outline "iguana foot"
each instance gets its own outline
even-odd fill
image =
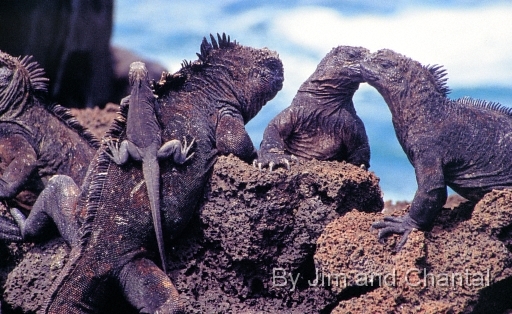
[[[190,153],[193,145],[195,144],[195,139],[192,139],[189,145],[185,135],[183,138],[183,144],[178,140],[172,140],[165,143],[158,151],[157,155],[158,159],[162,159],[172,157],[173,161],[177,164],[182,165],[193,157],[195,153]]]
[[[21,234],[19,227],[13,222],[10,220],[4,217],[0,217],[0,240],[2,240],[14,242],[20,242],[23,240]]]
[[[184,139],[184,143],[182,146],[181,153],[181,157],[186,159],[185,160],[183,163],[187,161],[192,158],[192,156],[196,153],[192,152],[189,156],[189,152],[195,142],[195,138],[194,137],[189,145],[187,145],[187,140],[185,136],[182,138]]]
[[[379,242],[383,243],[385,238],[392,234],[402,234],[402,237],[394,249],[395,253],[396,252],[400,251],[405,244],[410,233],[415,229],[420,229],[418,225],[411,219],[409,215],[405,215],[401,217],[391,217],[393,216],[384,217],[384,221],[379,221],[372,224],[372,228],[379,229],[379,235],[378,233]]]
[[[268,167],[271,173],[275,167],[284,166],[288,170],[290,170],[290,162],[296,161],[298,158],[293,155],[288,155],[281,153],[266,153],[261,155],[259,153],[258,159],[253,160],[253,166],[258,168],[261,171],[263,167]]]
[[[123,152],[121,152],[122,149],[119,142],[114,140],[110,138],[109,138],[105,140],[105,141],[110,151],[110,153],[107,151],[105,152],[117,165],[121,165],[125,163],[127,159],[127,157],[125,161],[123,158]]]

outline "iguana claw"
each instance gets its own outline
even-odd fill
[[[120,155],[119,142],[114,140],[110,138],[108,139],[106,139],[105,142],[107,145],[109,149],[109,151],[105,151],[105,152],[114,162],[118,164],[120,163],[119,156]]]
[[[194,144],[195,143],[195,139],[194,137],[189,145],[188,146],[186,137],[184,135],[184,144],[182,150],[182,154],[185,158],[185,162],[192,158],[194,156],[195,152],[193,152],[189,155],[188,155],[190,150]]]
[[[373,223],[371,227],[374,229],[379,229],[378,239],[380,243],[384,243],[384,239],[393,234],[403,234],[400,240],[395,247],[393,251],[397,252],[400,251],[407,241],[408,236],[413,230],[418,228],[417,224],[408,216],[410,215],[406,215],[402,217],[391,217],[393,216],[384,217],[384,220]]]
[[[298,159],[293,155],[289,155],[278,153],[267,153],[256,159],[253,161],[253,165],[255,168],[257,164],[259,170],[261,171],[263,167],[269,166],[269,173],[273,171],[275,167],[284,166],[287,170],[291,170],[290,161],[295,161]]]

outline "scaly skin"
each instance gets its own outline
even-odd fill
[[[419,63],[390,50],[384,49],[372,54],[360,64],[363,78],[383,96],[391,112],[393,123],[398,140],[415,169],[418,188],[410,207],[410,212],[402,217],[386,217],[383,221],[375,223],[372,227],[380,229],[379,236],[381,240],[393,233],[404,234],[396,247],[398,251],[405,243],[412,229],[429,230],[447,198],[447,186],[469,200],[477,201],[494,189],[512,188],[512,179],[510,151],[512,144],[512,110],[503,108],[498,104],[468,99],[463,99],[454,101],[447,98],[448,89],[445,85],[445,72],[438,66],[424,67]]]
[[[3,172],[0,178],[0,200],[5,200],[20,204],[16,197],[22,190],[38,195],[53,174],[63,174],[71,177],[76,183],[81,184],[91,161],[99,144],[92,134],[83,128],[65,108],[50,103],[46,100],[47,94],[47,80],[44,76],[44,72],[36,62],[31,61],[31,57],[25,57],[20,60],[0,51],[0,162]],[[3,217],[0,223],[0,240],[18,241],[22,240],[18,229],[15,224]]]
[[[171,160],[160,161],[162,223],[165,238],[173,240],[186,226],[202,197],[205,186],[210,178],[217,155],[232,153],[248,161],[254,159],[255,150],[243,126],[282,88],[283,74],[282,64],[277,54],[266,49],[254,49],[230,42],[225,35],[216,42],[212,35],[212,44],[203,39],[198,61],[186,62],[181,70],[172,75],[164,73],[162,80],[154,86],[159,97],[162,142],[185,137],[189,143],[195,138],[194,155],[185,165],[176,164]],[[89,168],[76,208],[76,212],[85,212],[86,218],[80,230],[80,240],[73,247],[68,262],[49,293],[44,313],[94,313],[100,311],[107,295],[106,288],[120,287],[129,302],[143,313],[176,313],[182,311],[178,293],[165,273],[156,266],[153,260],[158,250],[147,189],[141,188],[144,176],[140,163],[130,160],[120,168],[110,158],[109,146],[106,142],[98,151]],[[119,143],[127,139],[127,129],[123,118],[113,125],[110,136]],[[64,208],[40,206],[51,217],[57,217]],[[25,229],[29,230],[33,228],[30,215],[25,222]],[[61,192],[55,196],[66,206]],[[124,116],[128,109],[124,106],[122,110]]]
[[[271,171],[274,166],[285,166],[289,169],[289,163],[294,156],[306,160],[312,159],[345,161],[360,166],[369,167],[370,155],[370,150],[366,133],[363,123],[356,113],[352,99],[362,80],[359,69],[359,62],[363,60],[370,51],[360,47],[340,46],[331,50],[322,60],[315,71],[300,87],[291,105],[271,120],[264,133],[257,159],[255,163],[259,168],[268,166]]]
[[[157,101],[151,89],[147,70],[143,62],[133,62],[130,66],[129,79],[132,89],[130,95],[122,101],[128,108],[126,139],[121,142],[120,146],[112,142],[108,142],[112,160],[119,165],[125,164],[129,157],[142,162],[143,174],[148,193],[156,236],[163,269],[166,273],[166,261],[160,211],[160,172],[158,160],[172,157],[174,162],[181,165],[193,155],[187,157],[189,150],[193,144],[182,146],[179,140],[171,140],[162,145],[161,134],[161,127],[157,117],[156,106]]]

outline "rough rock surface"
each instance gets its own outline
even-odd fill
[[[290,173],[283,169],[272,172],[261,172],[231,156],[218,158],[211,184],[199,213],[185,233],[174,244],[169,253],[170,275],[181,294],[190,311],[200,313],[224,310],[237,313],[263,312],[267,313],[284,312],[296,312],[309,313],[328,307],[336,297],[327,289],[309,286],[306,281],[314,279],[313,255],[316,241],[327,224],[344,213],[355,208],[364,211],[375,212],[382,209],[383,203],[377,178],[371,173],[346,163],[313,161],[302,164],[294,164]],[[40,303],[41,292],[50,285],[53,278],[52,272],[48,270],[65,256],[63,248],[46,245],[33,249],[9,276],[4,294],[5,301],[14,308],[18,306],[25,311],[36,309]],[[274,269],[280,269],[299,278],[294,290],[290,279],[285,286],[283,281],[275,280],[273,285]]]
[[[392,236],[385,245],[378,243],[375,232],[367,232],[373,222],[383,218],[381,213],[365,213],[352,211],[330,223],[318,241],[314,259],[317,269],[326,276],[331,274],[331,279],[338,275],[340,284],[332,284],[332,289],[343,295],[333,313],[361,313],[370,307],[374,313],[502,313],[512,306],[510,298],[511,291],[512,255],[510,251],[510,225],[512,221],[512,191],[495,191],[488,194],[477,204],[463,203],[453,209],[444,209],[431,232],[413,232],[402,250],[397,253],[392,253],[392,249],[400,237]]]

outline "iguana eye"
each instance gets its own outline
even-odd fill
[[[347,54],[347,59],[355,59],[359,57],[359,54],[357,52],[353,51],[348,51]]]
[[[388,69],[394,66],[394,64],[392,62],[385,60],[383,61],[382,61],[380,65],[381,65],[382,68],[387,69]]]
[[[12,72],[9,68],[5,67],[0,67],[0,86],[6,86],[9,82],[12,76]]]

